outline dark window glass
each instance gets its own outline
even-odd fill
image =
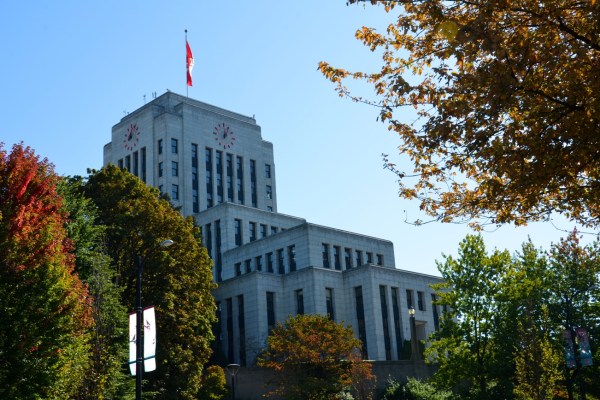
[[[296,314],[303,315],[304,311],[303,290],[302,289],[298,289],[295,293],[296,293]]]
[[[177,139],[172,138],[171,141],[171,149],[173,154],[177,154],[178,152],[178,143]]]
[[[380,284],[380,302],[381,306],[382,326],[384,337],[384,343],[386,356],[386,360],[391,360],[391,345],[389,329],[389,325],[388,310],[386,294],[386,287]]]
[[[362,343],[362,355],[363,359],[368,359],[367,344],[366,328],[366,324],[364,310],[364,304],[362,290],[362,286],[357,286],[359,287],[355,287],[355,293],[356,311],[358,326],[358,336]]]
[[[292,246],[288,246],[288,255],[289,271],[292,272],[296,270],[296,260],[295,245],[290,245]]]
[[[331,288],[327,288],[325,289],[326,299],[326,307],[327,313],[330,319],[333,321],[335,320],[334,304],[334,300],[333,289]]]
[[[270,333],[273,328],[274,330],[275,324],[275,293],[273,292],[266,292],[267,312],[267,324],[268,330]]]

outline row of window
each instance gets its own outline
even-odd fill
[[[142,147],[139,151],[135,151],[130,155],[125,156],[125,157],[118,160],[117,164],[120,169],[125,169],[131,173],[138,177],[144,182],[146,182],[146,148]]]
[[[264,238],[268,236],[285,230],[285,228],[281,228],[274,226],[270,226],[266,224],[257,224],[256,222],[250,221],[248,224],[248,238],[247,242],[252,242],[258,239],[260,234],[260,238]],[[244,242],[243,227],[242,229],[243,223],[241,219],[234,219],[234,237],[236,246],[241,246]]]
[[[249,273],[253,271],[263,271],[271,273],[286,274],[286,263],[287,265],[287,271],[291,272],[295,271],[297,267],[296,260],[296,252],[295,245],[291,245],[287,247],[287,256],[285,253],[283,248],[278,249],[274,252],[269,252],[263,255],[259,255],[234,264],[235,276],[239,276],[245,273]]]
[[[346,270],[356,267],[362,266],[363,264],[372,265],[376,259],[376,265],[383,265],[384,259],[382,254],[375,254],[375,260],[373,252],[364,252],[362,250],[352,250],[354,249],[343,247],[343,257],[342,254],[342,247],[337,245],[332,246],[327,243],[322,243],[322,252],[323,268],[333,268],[337,270],[342,270],[342,256],[343,258],[343,268]],[[331,248],[333,248],[333,261],[331,258]],[[363,259],[363,253],[367,256]]]

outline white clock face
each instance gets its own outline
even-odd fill
[[[133,149],[138,145],[139,141],[140,131],[138,126],[134,123],[129,125],[124,135],[123,142],[125,149],[129,151]]]
[[[219,123],[214,129],[213,133],[215,140],[218,144],[218,145],[224,149],[229,149],[235,144],[236,138],[233,132],[227,124],[223,123]]]

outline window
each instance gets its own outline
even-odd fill
[[[131,156],[129,155],[128,154],[125,158],[125,167],[127,171],[131,172]]]
[[[223,159],[221,151],[216,151],[216,170],[217,192],[217,203],[222,203],[223,201]]]
[[[377,265],[378,265],[382,266],[383,264],[383,255],[379,254],[376,255],[377,259]]]
[[[250,259],[246,259],[244,263],[245,263],[245,271],[246,273],[250,273],[251,271],[251,261]]]
[[[334,305],[334,300],[333,289],[331,288],[325,288],[326,306],[326,310],[329,317],[333,322],[335,320]]]
[[[205,225],[204,234],[205,245],[208,251],[209,256],[212,258],[212,237],[211,224],[209,223]]]
[[[261,238],[265,238],[267,235],[267,226],[264,224],[260,224],[260,226]]]
[[[278,228],[273,226],[271,226],[271,234],[276,234],[278,232]]]
[[[424,292],[420,291],[417,291],[417,302],[418,310],[423,311],[425,311]]]
[[[221,244],[222,246],[221,237],[221,227],[220,220],[215,220],[215,247],[216,259],[214,259],[216,272],[216,281],[221,283],[222,279],[222,263]]]
[[[147,178],[146,173],[146,147],[142,147],[140,151],[141,151],[141,178],[144,183],[146,183]]]
[[[275,293],[273,292],[266,292],[267,314],[267,319],[268,331],[270,332],[275,326]]]
[[[298,315],[302,315],[305,313],[304,312],[303,289],[299,289],[295,291],[296,305],[296,314]]]
[[[212,149],[208,148],[205,148],[205,159],[206,181],[207,207],[209,208],[213,206],[213,186],[212,169],[213,171],[212,164]]]
[[[227,316],[226,314],[227,337],[227,353],[229,362],[234,362],[234,353],[233,344],[234,346],[233,339],[233,309],[232,298],[228,298],[226,300]]]
[[[273,254],[274,253],[270,252],[266,254],[267,272],[272,273],[274,272],[273,265]]]
[[[177,154],[178,152],[178,140],[173,138],[171,140],[171,149],[173,154]]]
[[[334,252],[334,268],[337,270],[341,270],[341,262],[340,260],[341,256],[340,254],[341,250],[339,246],[333,246]]]
[[[139,177],[139,155],[138,151],[135,151],[133,154],[133,174],[137,177]]]
[[[322,245],[322,249],[323,267],[326,268],[330,268],[329,253],[329,244],[323,243]]]
[[[437,299],[436,294],[432,293],[431,296],[432,307],[434,323],[434,327],[436,331],[439,331],[440,327],[439,320],[438,308],[437,303],[436,305]]]
[[[238,203],[241,204],[245,204],[244,192],[243,185],[243,161],[242,157],[238,156],[236,158],[236,179],[237,193]]]
[[[171,196],[172,200],[177,201],[179,200],[179,185],[175,184],[172,184]]]
[[[354,287],[355,295],[355,301],[356,311],[358,326],[358,336],[362,343],[362,355],[363,359],[368,359],[367,347],[366,324],[364,311],[364,307],[362,291],[362,286]]]
[[[245,344],[246,340],[245,335],[245,320],[244,299],[243,295],[237,295],[238,303],[238,319],[239,341],[239,355],[240,363],[242,366],[246,365],[246,353]]]
[[[288,255],[289,271],[292,272],[296,270],[296,260],[295,245],[292,245],[288,246]]]
[[[234,219],[234,223],[235,241],[235,245],[238,246],[242,245],[242,221],[239,219]]]
[[[172,161],[172,175],[173,177],[177,177],[178,175],[178,162],[174,161]]]
[[[283,253],[283,249],[278,249],[277,252],[277,265],[279,274],[285,274],[284,257]]]
[[[267,199],[272,199],[272,189],[271,185],[266,185],[266,195]]]
[[[251,191],[251,195],[252,207],[257,207],[257,187],[256,164],[255,160],[250,160],[250,171]]]
[[[382,326],[384,337],[384,343],[386,356],[386,360],[391,360],[391,345],[389,329],[387,298],[386,297],[386,286],[380,285],[380,299],[382,322]]]
[[[351,269],[352,267],[352,250],[349,248],[345,248],[344,251],[345,269]]]
[[[256,270],[258,271],[262,271],[262,256],[256,256],[255,258],[255,262]]]
[[[124,166],[123,159],[119,159],[118,162],[118,167],[121,169],[123,169]]]
[[[392,306],[394,322],[395,336],[397,351],[397,355],[398,359],[402,359],[402,355],[403,343],[401,327],[400,315],[399,294],[399,289],[395,287],[391,287],[392,301]]]
[[[369,265],[373,264],[373,253],[369,252],[366,253],[367,257],[367,264]]]
[[[408,290],[407,288],[406,292],[407,304],[407,308],[409,308],[413,307],[413,294],[412,290]]]
[[[236,276],[240,276],[242,274],[241,267],[241,262],[237,263],[236,262],[234,266],[235,268],[235,274]]]
[[[162,177],[163,175],[163,162],[159,162],[158,165],[158,177]]]
[[[227,187],[227,196],[228,202],[232,202],[233,204],[234,195],[233,190],[234,192],[233,183],[233,155],[231,154],[226,154],[226,165]]]
[[[265,164],[265,178],[270,179],[271,177],[271,165],[269,164]]]
[[[356,250],[356,265],[357,267],[362,265],[362,251],[358,250]]]
[[[249,225],[249,240],[250,242],[255,241],[257,237],[256,236],[257,233],[256,228],[256,222],[250,222]]]
[[[163,150],[163,140],[161,139],[159,139],[157,143],[158,153],[160,155],[162,154]]]
[[[198,195],[199,191],[198,168],[198,145],[193,143],[192,144],[192,160],[191,158],[192,164],[192,193],[193,203],[192,201],[193,208],[193,212],[199,212],[199,197]]]

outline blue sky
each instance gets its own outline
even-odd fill
[[[325,78],[316,70],[319,60],[350,69],[373,69],[379,64],[376,56],[354,39],[354,32],[363,25],[384,27],[390,16],[376,6],[346,6],[345,0],[177,1],[138,0],[89,2],[40,0],[33,2],[3,2],[0,6],[0,32],[3,54],[0,66],[2,124],[0,139],[7,148],[21,141],[52,162],[60,175],[85,175],[87,168],[102,167],[102,148],[110,139],[111,127],[125,115],[168,89],[185,95],[185,28],[195,57],[194,84],[188,95],[193,98],[256,118],[264,139],[274,144],[277,179],[278,209],[283,213],[305,218],[310,222],[391,240],[396,248],[396,267],[439,276],[434,260],[442,260],[442,254],[456,254],[459,242],[471,230],[461,225],[434,223],[418,227],[404,223],[405,219],[423,218],[416,203],[398,198],[396,176],[382,168],[381,153],[389,153],[400,166],[404,161],[394,155],[401,141],[377,120],[377,109],[339,98]],[[516,250],[530,236],[535,245],[546,248],[565,234],[547,223],[518,228],[507,226],[483,235],[489,248]],[[574,225],[558,218],[554,225],[569,231]]]

